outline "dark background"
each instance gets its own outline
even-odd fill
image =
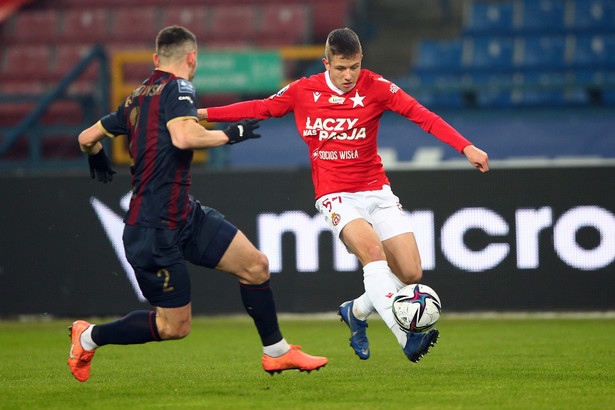
[[[434,270],[425,270],[422,282],[431,285],[439,294],[447,312],[481,311],[581,311],[614,309],[615,262],[600,270],[581,270],[570,267],[557,256],[553,246],[553,226],[563,213],[574,207],[592,205],[615,213],[615,167],[578,168],[493,169],[484,175],[474,170],[410,171],[388,171],[393,189],[407,210],[432,210],[435,218],[436,266]],[[129,191],[130,181],[128,174],[119,174],[112,183],[100,184],[81,173],[77,175],[0,177],[0,317],[45,314],[66,317],[89,315],[117,315],[148,305],[139,301],[90,203],[94,196],[123,217],[119,201]],[[264,212],[277,213],[295,209],[315,216],[313,192],[309,169],[279,171],[193,172],[192,194],[203,203],[219,210],[258,246],[257,215]],[[319,269],[315,272],[298,272],[295,266],[295,243],[293,234],[283,235],[283,272],[271,274],[278,312],[334,312],[341,302],[363,293],[362,271],[340,272],[333,269],[331,234],[319,236]],[[485,207],[502,216],[510,227],[508,235],[492,237],[479,230],[470,230],[463,239],[469,248],[479,250],[490,243],[508,243],[511,251],[501,264],[485,272],[468,272],[454,267],[443,255],[439,245],[441,224],[455,212],[466,207]],[[237,281],[225,273],[191,266],[194,314],[212,314],[242,312]],[[516,265],[515,211],[521,208],[536,208],[552,207],[554,223],[540,233],[540,264],[538,269],[518,269]],[[604,241],[615,248],[615,232],[601,238],[598,230],[589,227],[578,230],[577,243],[589,249]]]

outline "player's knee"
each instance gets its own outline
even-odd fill
[[[166,323],[163,327],[158,329],[160,335],[163,340],[176,340],[185,338],[190,332],[191,328],[191,324],[189,320],[188,320],[177,323]]]
[[[365,253],[368,259],[367,263],[368,262],[376,261],[381,260],[386,260],[386,256],[384,251],[382,247],[378,244],[374,244],[369,246],[365,249]]]
[[[257,285],[266,282],[270,277],[269,264],[267,256],[263,253],[258,250],[251,259],[249,264],[246,268],[242,276],[243,279],[249,284]]]
[[[408,274],[406,279],[405,284],[412,284],[417,283],[422,279],[423,273],[422,267],[419,265],[413,268]]]

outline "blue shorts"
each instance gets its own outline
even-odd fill
[[[228,248],[238,229],[224,218],[222,214],[211,208],[201,206],[196,201],[194,208],[185,225],[177,230],[169,230],[126,225],[123,234],[123,240],[127,259],[135,271],[136,278],[143,294],[152,305],[166,308],[186,306],[191,300],[190,280],[186,262],[209,268],[215,268]]]

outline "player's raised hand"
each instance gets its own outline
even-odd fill
[[[98,179],[98,181],[105,183],[112,181],[113,175],[117,172],[111,168],[111,162],[102,148],[97,154],[91,155],[88,156],[88,162],[89,162],[91,178],[94,179]]]
[[[225,129],[224,132],[229,138],[228,144],[233,144],[241,142],[251,138],[259,138],[262,136],[259,134],[255,134],[254,131],[256,129],[260,126],[259,121],[255,119],[246,119],[234,124],[232,124]]]
[[[464,155],[465,155],[470,163],[483,173],[489,171],[488,157],[487,153],[479,149],[473,145],[467,145],[463,150]]]

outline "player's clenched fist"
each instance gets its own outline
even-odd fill
[[[91,178],[99,181],[104,183],[112,181],[113,175],[117,172],[111,168],[111,162],[102,148],[97,154],[91,155],[88,156],[88,160],[90,169]]]
[[[259,121],[255,119],[247,119],[231,125],[226,128],[224,132],[229,138],[228,144],[233,144],[241,142],[251,138],[259,138],[262,136],[259,134],[255,134],[253,131],[259,127]]]

